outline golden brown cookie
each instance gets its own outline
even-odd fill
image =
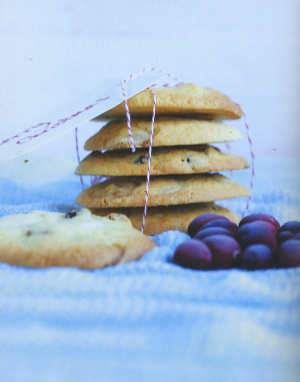
[[[232,181],[228,178],[219,174],[197,174],[193,175],[163,176],[151,177],[150,186],[150,194],[148,206],[159,206],[208,202],[243,196],[248,196],[250,193],[246,187]],[[89,208],[126,207],[140,207],[144,206],[145,200],[145,177],[133,177],[127,178],[117,177],[92,186],[82,192],[77,199],[78,204]]]
[[[204,203],[202,204],[195,204],[171,206],[166,207],[162,206],[158,207],[152,207],[147,210],[146,224],[145,225],[144,233],[148,235],[155,235],[170,230],[178,230],[186,233],[188,226],[193,219],[202,214],[207,213],[219,214],[224,216],[236,223],[240,222],[240,217],[228,209],[221,207],[213,203]],[[115,212],[125,214],[131,221],[134,227],[141,230],[144,208],[119,208],[117,209],[91,209],[92,213],[102,216],[106,216],[108,213]]]
[[[249,167],[247,161],[241,157],[230,154],[223,153],[215,147],[209,146],[190,146],[192,147],[168,148],[154,148],[152,152],[151,163],[151,175],[186,174],[213,172],[244,169]],[[76,170],[76,174],[87,175],[122,176],[142,176],[147,174],[148,162],[148,149],[140,149],[134,153],[127,151],[109,151],[104,153],[94,152],[85,158],[79,165]]]
[[[41,211],[36,211],[26,214],[12,215],[0,218],[0,261],[14,265],[29,267],[38,267],[67,266],[88,269],[95,269],[136,260],[156,245],[153,241],[133,227],[129,219],[125,215],[113,214],[103,217],[92,215],[90,211],[86,209],[82,210],[65,214]]]
[[[221,122],[215,121],[180,118],[160,117],[155,120],[153,143],[153,147],[164,146],[193,145],[235,141],[241,139],[242,135],[239,131]],[[84,147],[87,150],[99,151],[103,150],[130,149],[130,142],[128,134],[128,129],[126,121],[112,121],[107,124],[96,134],[87,140]],[[146,119],[134,119],[131,124],[135,145],[137,148],[149,146],[151,126],[151,121]]]
[[[188,83],[177,87],[161,88],[157,88],[153,89],[157,98],[157,103],[156,110],[157,114],[209,114],[219,116],[225,119],[239,119],[242,115],[242,111],[239,105],[235,103],[227,96],[216,90],[209,88],[203,88],[192,83]],[[146,115],[152,114],[153,104],[153,95],[151,91],[147,89],[128,99],[129,110],[132,115]],[[125,110],[124,103],[122,103],[103,114],[102,117],[119,117],[125,115]]]

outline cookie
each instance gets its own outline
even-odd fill
[[[201,204],[182,205],[163,207],[164,206],[156,207],[152,207],[148,209],[144,233],[148,235],[155,235],[170,230],[178,230],[186,233],[188,226],[193,219],[202,214],[207,213],[219,214],[225,216],[235,223],[240,222],[240,217],[226,208],[221,207],[213,203],[206,203]],[[134,227],[141,230],[144,208],[121,208],[119,209],[115,209],[116,212],[124,214],[130,219]],[[92,213],[102,216],[114,211],[114,209],[91,209]]]
[[[26,214],[12,215],[0,218],[0,261],[14,265],[30,267],[68,266],[86,269],[95,269],[139,259],[145,253],[155,246],[153,241],[132,226],[131,222],[125,215],[113,214],[103,217],[92,215],[90,211],[85,208],[80,211],[65,214],[41,211],[36,211]]]
[[[241,132],[221,122],[215,121],[180,118],[160,117],[155,120],[155,124],[153,140],[153,147],[166,146],[191,145],[236,141],[242,138]],[[86,141],[84,148],[91,151],[126,149],[130,149],[130,142],[128,134],[128,129],[126,121],[112,121],[107,124],[97,133]],[[137,148],[149,146],[151,126],[151,121],[146,119],[134,119],[131,124],[135,145]]]
[[[248,167],[247,161],[241,157],[230,154],[223,153],[215,147],[209,146],[190,146],[192,147],[171,148],[154,148],[152,152],[151,163],[151,175],[186,174],[213,172],[244,169]],[[134,153],[126,152],[109,151],[102,154],[98,152],[93,152],[80,163],[76,170],[76,174],[87,175],[122,176],[142,176],[147,174],[148,162],[148,149],[140,149]]]
[[[209,88],[203,88],[192,83],[188,83],[177,87],[161,88],[153,88],[157,98],[156,112],[160,115],[163,114],[206,114],[220,116],[225,119],[238,119],[242,117],[242,111],[239,105],[235,103],[227,96],[216,90]],[[151,91],[147,89],[128,99],[129,110],[132,115],[152,115],[153,103],[153,95]],[[124,102],[104,113],[102,117],[119,117],[125,115],[125,111]]]
[[[156,206],[185,204],[207,202],[250,195],[249,190],[245,187],[220,174],[197,174],[195,175],[179,175],[151,177],[150,186],[150,194],[148,206]],[[118,177],[94,185],[80,193],[77,199],[77,203],[82,206],[90,208],[125,207],[143,207],[145,202],[145,177],[132,177],[128,178]]]

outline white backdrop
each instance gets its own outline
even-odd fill
[[[257,157],[267,156],[269,159],[297,155],[299,135],[298,109],[300,102],[299,49],[300,43],[299,22],[300,0],[257,0],[249,1],[229,0],[225,2],[214,0],[206,1],[200,0],[104,1],[88,0],[84,1],[58,0],[43,2],[37,0],[17,1],[2,0],[0,6],[0,42],[1,46],[0,97],[0,113],[1,125],[13,127],[22,124],[22,118],[35,110],[54,108],[65,99],[85,92],[106,77],[122,77],[146,64],[154,64],[178,75],[184,80],[219,89],[241,104],[247,116],[254,140]],[[70,172],[74,165],[73,136],[70,131],[69,138],[55,142],[53,146],[28,156],[32,167],[24,167],[23,160],[9,162],[0,169],[0,175],[27,179],[32,173],[47,174],[49,180]],[[81,132],[81,141],[92,132]]]

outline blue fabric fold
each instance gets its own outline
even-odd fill
[[[264,271],[245,271],[236,269],[215,271],[194,271],[180,267],[172,263],[172,256],[177,245],[188,238],[187,234],[175,231],[169,231],[153,237],[158,246],[148,253],[138,262],[110,267],[102,270],[86,271],[70,268],[54,268],[35,270],[0,264],[0,381],[57,381],[146,381],[247,381],[298,381],[300,368],[300,269],[276,269]],[[28,212],[34,209],[65,211],[73,207],[76,196],[80,191],[79,181],[67,180],[29,190],[10,181],[0,179],[0,215]],[[286,189],[278,189],[270,194],[261,181],[259,192],[253,201],[251,212],[257,211],[272,213],[284,222],[286,211],[299,211],[299,200]],[[242,212],[246,200],[231,201],[230,207],[237,213]]]

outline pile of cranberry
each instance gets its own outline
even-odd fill
[[[252,214],[243,218],[238,225],[232,222],[224,216],[207,213],[196,217],[190,224],[188,228],[188,233],[192,238],[180,244],[176,249],[173,258],[174,262],[182,266],[194,269],[223,269],[235,267],[251,270],[260,269],[296,267],[300,265],[300,221],[289,221],[281,226],[277,220],[270,215],[259,213]]]

